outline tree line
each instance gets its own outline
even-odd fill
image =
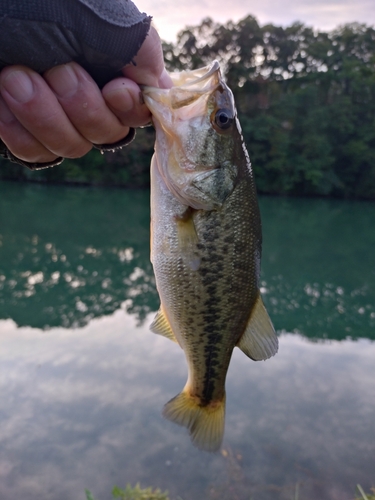
[[[259,193],[311,196],[327,196],[375,199],[375,28],[357,23],[347,24],[329,32],[318,31],[297,22],[285,28],[271,24],[261,26],[253,16],[248,16],[236,23],[218,24],[208,17],[196,26],[190,26],[179,32],[176,43],[164,43],[165,62],[169,71],[199,68],[218,58],[222,66],[228,83],[234,93],[245,140],[251,157]],[[0,166],[0,178],[52,182],[69,182],[104,185],[121,185],[131,187],[143,187],[149,184],[149,166],[153,148],[154,135],[151,127],[139,131],[136,139],[130,146],[119,152],[101,155],[96,151],[91,152],[82,159],[64,162],[61,166],[38,172],[29,172],[24,168],[2,162]]]

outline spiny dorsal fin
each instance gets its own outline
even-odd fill
[[[263,303],[261,296],[259,294],[253,309],[245,331],[237,345],[247,356],[254,360],[264,360],[269,358],[276,354],[278,350],[278,340],[274,328]]]
[[[168,320],[165,315],[161,306],[153,321],[150,326],[150,330],[154,333],[161,335],[177,343],[177,341]]]

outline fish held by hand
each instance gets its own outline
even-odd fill
[[[261,250],[261,223],[253,174],[248,154],[244,143],[232,93],[221,75],[219,64],[216,60],[211,66],[196,70],[170,74],[175,85],[171,89],[143,88],[143,97],[152,114],[156,135],[155,152],[151,165],[151,254],[161,306],[150,329],[178,343],[184,351],[188,366],[188,380],[182,392],[165,405],[163,414],[168,419],[188,428],[194,446],[207,451],[219,450],[223,438],[225,414],[225,379],[234,347],[238,347],[252,360],[265,360],[277,353],[278,341],[272,323],[263,304],[259,289]]]

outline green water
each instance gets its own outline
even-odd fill
[[[147,331],[159,303],[149,258],[149,196],[148,192],[2,184],[0,193],[0,499],[84,499],[84,488],[89,488],[99,500],[109,499],[112,486],[139,482],[169,490],[171,499],[285,500],[295,498],[297,488],[299,500],[352,500],[357,482],[368,489],[375,484],[375,204],[362,202],[269,198],[260,199],[264,239],[262,289],[267,308],[280,335],[280,353],[265,363],[253,363],[235,349],[228,376],[226,431],[222,454],[212,455],[193,449],[185,430],[162,419],[161,406],[182,389],[186,379],[186,362],[178,346]]]

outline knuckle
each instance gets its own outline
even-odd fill
[[[96,123],[94,124],[98,125],[102,122],[103,116],[104,115],[103,110],[101,106],[97,104],[87,102],[87,100],[83,102],[81,108],[82,112],[82,118],[86,123],[91,124]]]

